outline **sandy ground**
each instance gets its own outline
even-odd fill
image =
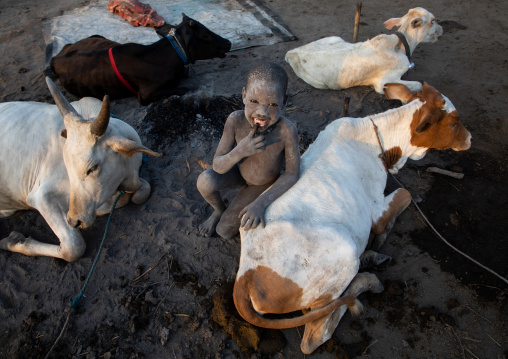
[[[286,114],[299,128],[302,151],[330,121],[340,116],[345,95],[351,95],[350,117],[362,117],[400,105],[364,88],[335,91],[315,90],[297,78],[283,59],[288,50],[326,36],[337,35],[351,41],[356,2],[297,0],[293,1],[271,0],[267,3],[298,37],[297,41],[235,51],[223,59],[198,62],[194,67],[196,75],[181,84],[199,91],[197,96],[175,98],[143,108],[133,98],[113,102],[113,112],[137,129],[146,145],[164,153],[163,157],[150,159],[141,173],[152,184],[153,194],[144,206],[129,205],[116,211],[97,267],[78,309],[51,358],[304,358],[299,347],[302,328],[279,331],[253,331],[261,340],[258,350],[237,343],[233,325],[225,329],[216,323],[235,316],[229,298],[239,259],[239,237],[227,241],[217,237],[202,238],[196,228],[211,212],[195,188],[196,178],[211,161],[227,114],[239,107],[238,96],[252,64],[267,60],[281,64],[290,74],[290,98]],[[410,7],[421,6],[436,14],[445,31],[437,43],[419,45],[413,56],[416,68],[409,78],[430,83],[452,100],[473,137],[473,146],[468,152],[432,152],[419,162],[409,162],[396,178],[407,186],[431,222],[450,243],[507,278],[507,165],[508,103],[508,34],[506,1],[391,1],[364,1],[359,37],[361,41],[386,31],[382,24],[386,19],[404,15]],[[331,340],[310,356],[316,358],[504,358],[508,357],[507,285],[446,246],[424,225],[413,204],[400,218],[381,251],[394,259],[375,272],[385,285],[384,293],[361,295],[366,310],[356,319],[346,314]],[[0,358],[43,358],[60,333],[70,300],[79,293],[89,272],[105,228],[107,217],[100,217],[92,227],[83,231],[88,246],[84,257],[72,264],[49,258],[33,258],[7,252],[0,253]],[[0,0],[0,101],[52,101],[43,78],[45,51],[41,22],[89,2],[70,0]],[[13,230],[56,244],[57,239],[39,214],[31,211],[14,218],[0,220],[0,239]],[[463,170],[465,179],[459,180],[425,172],[428,166]],[[390,177],[386,188],[391,191],[399,185]]]

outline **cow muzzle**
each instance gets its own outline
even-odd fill
[[[74,228],[82,229],[83,223],[80,219],[68,216],[67,219],[68,225]]]
[[[461,151],[468,150],[471,146],[472,135],[468,132],[468,134],[465,140],[459,146],[451,148],[455,151]]]
[[[70,227],[79,229],[83,229],[88,227],[95,220],[95,216],[94,218],[84,218],[88,216],[79,216],[71,215],[69,212],[67,216],[67,221]]]

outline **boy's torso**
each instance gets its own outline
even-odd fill
[[[280,175],[284,160],[285,150],[285,143],[284,136],[287,136],[287,131],[284,130],[286,126],[286,119],[281,117],[271,131],[263,132],[259,133],[264,137],[265,147],[263,151],[254,155],[245,158],[238,163],[241,175],[249,185],[263,185],[276,180]],[[236,118],[237,123],[235,135],[235,140],[237,144],[246,136],[250,133],[252,129],[249,123],[242,112]]]

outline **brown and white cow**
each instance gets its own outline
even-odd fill
[[[241,257],[234,289],[234,301],[240,315],[249,322],[260,327],[283,329],[305,324],[305,332],[301,346],[303,353],[310,353],[325,341],[330,338],[346,308],[343,304],[354,305],[351,299],[366,290],[381,291],[382,286],[374,274],[358,273],[371,231],[381,236],[389,224],[410,204],[411,196],[407,190],[399,189],[385,197],[384,192],[388,171],[395,174],[403,166],[408,158],[419,160],[431,149],[443,150],[451,148],[458,151],[468,149],[471,144],[471,135],[459,121],[457,112],[449,100],[428,84],[424,84],[422,92],[413,93],[403,84],[388,84],[385,92],[388,99],[400,99],[406,105],[364,118],[342,118],[329,123],[302,157],[300,178],[295,185],[269,206],[265,214],[266,227],[241,232]],[[303,310],[303,315],[289,319],[274,319],[263,317],[264,313],[280,314]],[[386,166],[380,155],[384,151]]]
[[[367,41],[358,43],[348,43],[338,36],[327,37],[289,51],[284,58],[290,64],[297,76],[314,87],[324,89],[343,89],[358,86],[373,86],[376,91],[382,94],[385,83],[402,83],[415,92],[421,90],[421,83],[416,81],[405,81],[400,79],[410,68],[410,60],[407,55],[411,56],[417,46],[421,42],[435,42],[443,32],[442,28],[435,20],[434,15],[422,8],[412,8],[401,18],[392,18],[384,22],[387,28],[399,27],[397,32],[399,37],[394,34],[381,34]]]

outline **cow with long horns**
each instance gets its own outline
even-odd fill
[[[160,156],[142,145],[139,136],[133,128],[121,120],[110,117],[110,104],[107,95],[102,102],[93,98],[85,98],[70,104],[48,77],[47,83],[56,105],[32,102],[13,102],[0,104],[0,133],[1,141],[0,172],[0,217],[8,217],[21,210],[37,209],[60,240],[60,245],[43,243],[14,231],[6,238],[0,240],[0,248],[32,256],[48,256],[73,261],[82,256],[86,246],[79,229],[90,226],[97,216],[109,212],[119,190],[130,194],[121,198],[118,206],[124,205],[130,200],[137,204],[144,203],[149,197],[151,186],[138,175],[142,160],[142,153],[153,156]]]

